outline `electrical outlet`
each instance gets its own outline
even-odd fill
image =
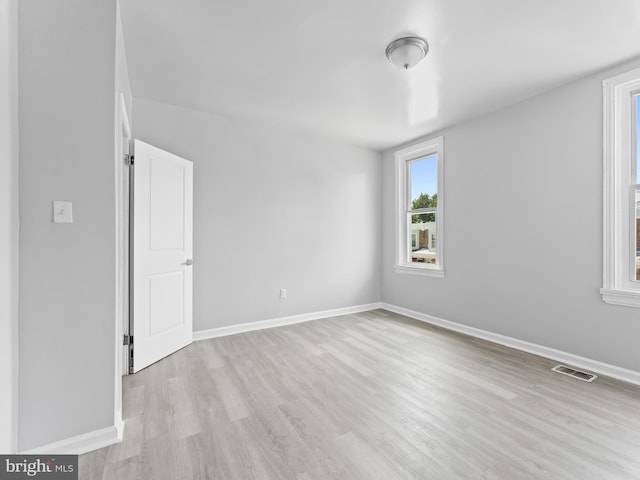
[[[73,223],[72,208],[72,202],[64,201],[53,201],[53,223]]]
[[[280,289],[280,299],[286,299],[287,295],[287,290],[283,288],[284,289]]]

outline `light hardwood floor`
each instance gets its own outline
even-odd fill
[[[80,479],[129,480],[231,479],[235,480],[398,479],[546,479],[609,480],[640,479],[640,387],[600,377],[590,384],[550,371],[556,362],[422,324],[392,313],[379,310],[198,342],[124,380],[124,411],[126,424],[123,443],[80,456]]]

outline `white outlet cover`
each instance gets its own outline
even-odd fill
[[[72,202],[66,201],[53,201],[53,223],[73,223],[72,210]]]

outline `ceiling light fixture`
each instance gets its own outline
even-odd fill
[[[406,70],[413,67],[423,59],[427,54],[429,50],[428,44],[424,39],[417,37],[402,37],[391,42],[387,47],[385,53],[389,61],[398,67]]]

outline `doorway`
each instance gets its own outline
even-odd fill
[[[115,387],[114,416],[116,428],[122,430],[122,377],[143,368],[192,342],[192,321],[193,163],[133,138],[124,95],[119,95],[118,102],[116,153],[116,294]]]

